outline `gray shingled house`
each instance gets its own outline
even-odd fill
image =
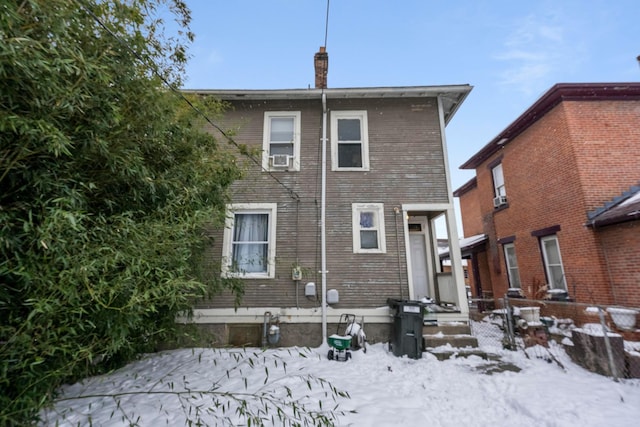
[[[468,309],[460,256],[452,258],[452,272],[442,272],[437,251],[436,220],[444,222],[453,254],[459,253],[444,129],[471,90],[471,85],[351,88],[326,88],[327,57],[323,49],[315,57],[316,87],[308,89],[262,90],[201,90],[185,91],[224,100],[230,107],[216,125],[233,131],[235,142],[263,154],[250,168],[245,178],[233,184],[225,230],[213,230],[215,241],[209,252],[210,259],[221,264],[220,275],[242,277],[246,288],[240,307],[233,309],[233,296],[225,294],[196,304],[194,321],[211,333],[213,345],[263,345],[266,328],[277,324],[280,334],[278,345],[319,345],[334,332],[342,314],[354,314],[358,321],[364,320],[368,341],[388,341],[394,313],[387,301],[433,299],[438,305],[437,322],[468,322]]]

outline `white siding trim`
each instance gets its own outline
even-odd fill
[[[311,308],[307,309],[291,307],[269,307],[235,308],[208,309],[194,309],[193,316],[189,318],[185,317],[177,317],[176,322],[184,324],[188,323],[201,324],[263,324],[265,311],[268,311],[279,317],[280,323],[295,324],[321,323],[321,315],[320,308]],[[357,320],[364,317],[367,324],[387,324],[393,322],[395,311],[385,305],[384,307],[365,309],[349,309],[349,313],[355,315]],[[468,314],[454,313],[437,313],[438,321],[459,321],[464,322],[468,321]],[[328,307],[327,312],[327,322],[332,323],[338,323],[345,310]]]
[[[278,315],[281,323],[320,323],[321,319],[321,313],[320,308],[270,307],[253,307],[249,308],[240,308],[236,309],[230,308],[208,309],[195,309],[192,318],[181,317],[176,320],[181,323],[213,324],[228,323],[262,323],[264,318],[264,314],[267,310],[274,315]],[[393,313],[391,309],[386,307],[367,309],[350,309],[348,313],[356,315],[356,319],[364,317],[367,323],[390,323],[393,319]],[[327,310],[327,320],[331,323],[338,323],[342,314],[344,313],[344,309],[334,309],[329,307]]]

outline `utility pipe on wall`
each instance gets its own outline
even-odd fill
[[[327,125],[327,118],[326,95],[323,89],[322,96],[323,117],[322,120],[322,145],[321,168],[321,230],[321,282],[322,286],[321,293],[322,331],[323,343],[327,341],[327,304],[326,300],[327,286],[327,281],[326,277],[327,273],[326,258],[326,228],[325,224],[326,204],[326,177]]]

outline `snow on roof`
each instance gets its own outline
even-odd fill
[[[640,186],[634,186],[630,191],[625,193],[621,196],[615,198],[604,206],[588,214],[589,220],[587,224],[595,228],[598,227],[609,225],[640,219]]]
[[[626,200],[621,203],[620,206],[625,206],[638,202],[640,202],[640,192],[639,190],[636,194],[630,197]]]
[[[459,246],[461,251],[472,248],[478,244],[483,242],[487,239],[487,235],[483,234],[475,235],[459,239]],[[440,258],[445,257],[449,254],[449,246],[443,246],[438,248],[438,251]]]
[[[473,236],[462,238],[460,239],[459,244],[461,248],[465,248],[481,242],[485,240],[486,240],[487,236],[484,234],[479,234]]]

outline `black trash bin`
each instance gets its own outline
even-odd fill
[[[401,357],[405,355],[410,358],[417,359],[421,358],[423,349],[422,334],[424,313],[424,304],[419,301],[388,299],[387,303],[394,311],[394,316],[392,328],[392,335],[389,343],[390,349],[394,355]]]

